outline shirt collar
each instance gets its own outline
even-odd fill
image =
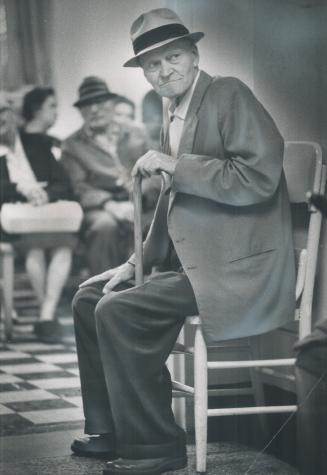
[[[176,107],[175,102],[176,101],[171,101],[171,102],[168,109],[169,119],[170,119],[172,115],[173,115],[183,120],[185,120],[186,115],[196,86],[198,80],[200,75],[200,71],[198,71],[191,86],[182,98],[178,105]]]

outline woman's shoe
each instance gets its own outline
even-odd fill
[[[54,320],[46,320],[42,321],[39,321],[34,324],[34,332],[38,340],[47,343],[56,343],[61,341],[64,335],[63,328],[58,321]]]

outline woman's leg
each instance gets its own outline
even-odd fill
[[[46,321],[53,320],[56,308],[64,286],[70,273],[72,261],[72,250],[68,247],[60,247],[53,250],[47,272],[46,286],[43,304],[41,310],[40,321]]]
[[[46,272],[46,262],[44,250],[35,248],[31,249],[27,252],[25,263],[26,271],[30,280],[30,282],[35,293],[38,301],[41,306],[43,304],[45,292]]]

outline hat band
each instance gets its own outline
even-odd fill
[[[166,40],[171,38],[175,38],[181,36],[189,34],[189,30],[185,26],[178,23],[174,23],[155,28],[141,35],[133,41],[133,47],[135,55],[139,53],[143,50],[149,47]]]

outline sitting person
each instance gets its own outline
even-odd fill
[[[138,148],[134,145],[132,159],[130,155],[131,149],[125,141],[125,152],[120,148],[121,124],[113,127],[113,119],[116,95],[110,92],[104,80],[91,76],[84,79],[79,89],[79,98],[74,104],[79,110],[83,118],[84,123],[81,128],[66,139],[63,146],[63,163],[72,181],[75,194],[84,210],[83,236],[86,242],[88,267],[91,274],[96,274],[110,267],[118,265],[126,259],[130,249],[132,238],[133,206],[130,199],[131,189],[131,181],[129,169],[146,150],[144,138],[138,144]],[[128,160],[131,164],[127,167]]]
[[[0,140],[2,144],[0,161],[1,173],[1,205],[8,202],[25,201],[37,206],[63,199],[71,199],[72,195],[70,183],[62,167],[55,158],[52,152],[54,139],[45,133],[53,125],[56,119],[56,103],[54,90],[50,88],[40,88],[36,87],[24,96],[23,111],[25,122],[25,128],[18,133],[13,112],[8,101],[2,98],[0,114]],[[41,308],[39,320],[34,326],[35,333],[39,339],[50,342],[59,340],[63,333],[62,328],[55,318],[56,308],[71,268],[72,254],[76,239],[71,233],[29,233],[16,237],[6,234],[2,230],[2,238],[8,239],[16,243],[17,248],[26,253],[25,265],[28,276]],[[47,251],[49,251],[50,259],[47,265]]]
[[[205,34],[198,31],[190,32],[174,12],[164,7],[141,14],[132,24],[131,32],[134,54],[123,66],[141,68],[146,79],[166,103],[165,118],[161,151],[150,150],[137,161],[131,175],[153,176],[165,172],[165,185],[160,193],[153,221],[144,244],[144,270],[161,265],[161,271],[147,279],[143,285],[134,286],[135,270],[135,255],[117,268],[110,269],[84,282],[72,301],[85,421],[85,433],[90,435],[74,440],[71,447],[74,453],[85,456],[107,456],[110,460],[103,471],[103,475],[156,475],[184,468],[187,462],[185,433],[176,423],[171,409],[172,387],[169,371],[165,365],[187,316],[200,314],[205,341],[210,346],[225,340],[263,334],[294,319],[295,271],[290,208],[283,168],[283,140],[272,118],[248,87],[236,78],[212,77],[199,68],[199,52],[196,44]]]

